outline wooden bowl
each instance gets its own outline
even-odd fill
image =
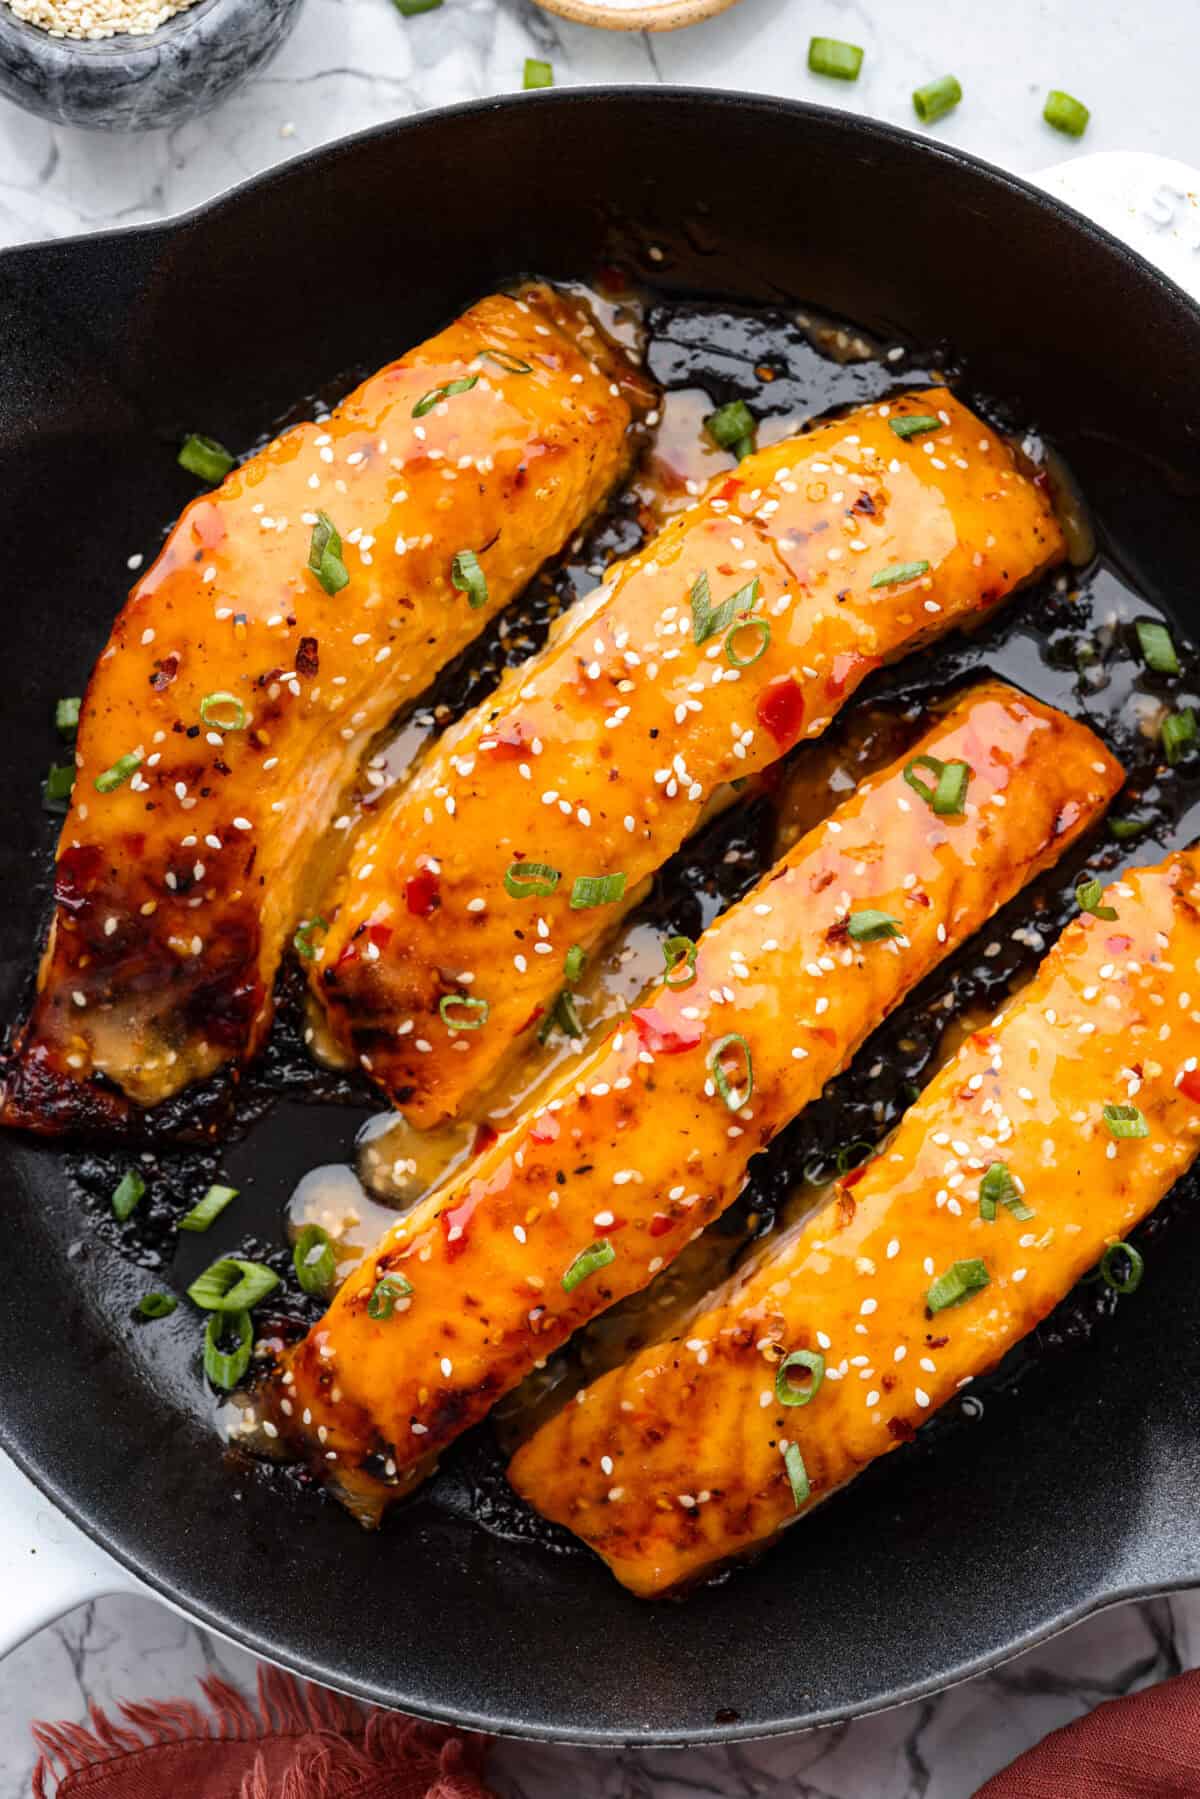
[[[636,30],[665,31],[677,29],[714,16],[735,4],[738,0],[641,0],[641,4],[623,4],[608,0],[536,0],[543,8],[571,21],[612,30]]]

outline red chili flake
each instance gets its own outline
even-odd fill
[[[370,942],[381,950],[386,949],[393,935],[392,926],[385,924],[369,924],[366,934]]]
[[[176,678],[180,663],[179,653],[173,652],[155,663],[155,671],[148,679],[154,691],[163,692]]]
[[[1179,1084],[1180,1091],[1190,1100],[1194,1103],[1200,1104],[1200,1071],[1190,1071],[1184,1074]]]
[[[990,1050],[996,1043],[996,1036],[989,1031],[979,1031],[972,1034],[970,1040],[972,1047],[980,1051]]]
[[[497,728],[488,727],[486,735],[479,739],[479,750],[487,753],[498,759],[509,760],[529,755],[530,751],[522,722],[517,720],[508,722]]]
[[[605,1226],[596,1226],[599,1237],[606,1237],[626,1227],[628,1220],[614,1214],[612,1223]]]
[[[447,1259],[453,1259],[462,1253],[467,1246],[468,1227],[474,1212],[485,1195],[486,1188],[482,1181],[472,1181],[466,1196],[458,1205],[445,1208],[439,1215],[445,1241]]]
[[[561,1133],[561,1127],[557,1119],[553,1114],[545,1113],[534,1121],[530,1129],[530,1136],[532,1140],[540,1144],[547,1144],[557,1141]]]
[[[844,1189],[851,1188],[859,1183],[867,1171],[868,1164],[864,1163],[849,1170],[841,1179],[841,1184]]]
[[[1126,935],[1115,934],[1106,938],[1105,943],[1107,949],[1115,953],[1123,953],[1132,948],[1132,938]]]
[[[756,708],[757,719],[780,745],[790,746],[798,736],[804,721],[804,697],[799,684],[791,677],[784,677],[769,684],[759,697]]]
[[[318,641],[315,637],[305,636],[300,639],[295,660],[297,674],[306,678],[313,678],[319,673],[319,650]]]
[[[675,1220],[667,1214],[655,1213],[652,1217],[649,1227],[649,1233],[651,1237],[659,1237],[668,1233],[674,1226]]]
[[[477,1125],[472,1144],[472,1155],[479,1155],[497,1141],[499,1134],[495,1127],[486,1120]]]
[[[855,651],[836,655],[825,683],[826,692],[832,696],[840,696],[846,691],[847,685],[853,676],[856,683],[880,665],[881,658],[863,656]]]
[[[522,1034],[545,1015],[545,1007],[539,1004],[535,1006],[523,1024],[518,1027],[517,1035]]]
[[[649,1006],[633,1010],[631,1017],[640,1040],[652,1053],[674,1054],[693,1050],[701,1041],[704,1034],[702,1022],[695,1020],[680,1020],[674,1023],[660,1008]]]
[[[433,872],[427,869],[421,869],[407,880],[405,886],[405,898],[407,909],[412,915],[424,918],[429,916],[439,904],[439,879]]]

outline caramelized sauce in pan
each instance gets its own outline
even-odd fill
[[[1074,888],[1084,868],[1106,877],[1125,863],[1155,859],[1200,833],[1200,757],[1165,770],[1156,740],[1164,709],[1200,703],[1200,659],[1173,628],[1183,673],[1168,680],[1143,668],[1132,621],[1162,616],[1093,547],[1086,512],[1052,453],[1028,427],[971,387],[969,370],[804,314],[760,313],[611,293],[591,296],[612,334],[641,350],[665,392],[636,475],[611,505],[441,679],[419,708],[380,741],[346,802],[343,841],[442,728],[489,692],[502,670],[538,648],[565,607],[594,588],[610,560],[630,552],[731,460],[704,436],[703,416],[735,397],[752,406],[765,445],[825,413],[942,377],[1019,442],[1055,490],[1078,565],[1007,605],[985,630],[876,675],[828,737],[795,752],[777,777],[735,797],[669,862],[581,982],[575,999],[583,1035],[602,1029],[661,967],[663,936],[699,933],[868,771],[900,753],[929,709],[978,673],[995,673],[1092,724],[1127,765],[1131,779],[1113,814],[1142,822],[1136,838],[1098,837],[1029,888],[874,1034],[852,1065],[758,1160],[742,1198],[644,1292],[595,1322],[503,1404],[494,1422],[463,1439],[411,1504],[467,1513],[488,1530],[578,1548],[523,1507],[504,1483],[502,1451],[566,1395],[639,1344],[663,1334],[739,1261],[818,1202],[823,1184],[881,1140],[944,1056],[1029,973],[1074,911]],[[578,1049],[561,1030],[480,1098],[472,1117],[421,1138],[328,1056],[294,968],[281,977],[278,1019],[265,1055],[235,1093],[221,1080],[162,1109],[139,1146],[67,1154],[90,1234],[117,1248],[130,1274],[113,1303],[115,1328],[133,1336],[152,1329],[185,1401],[231,1437],[261,1447],[243,1409],[207,1394],[200,1370],[201,1319],[185,1301],[170,1319],[139,1327],[128,1322],[129,1292],[186,1283],[218,1254],[243,1254],[270,1263],[284,1278],[255,1314],[260,1343],[277,1345],[319,1316],[321,1302],[300,1292],[291,1270],[291,1241],[304,1222],[321,1222],[334,1238],[343,1276],[391,1218],[469,1160],[480,1134],[499,1129]],[[1082,1285],[1002,1368],[946,1410],[890,1461],[921,1455],[932,1434],[961,1428],[1007,1394],[1039,1357],[1085,1337],[1119,1302],[1104,1286]],[[216,1178],[239,1187],[239,1197],[206,1235],[179,1235],[176,1222]],[[124,1227],[112,1219],[108,1196],[132,1163],[146,1176],[147,1196]],[[1177,1194],[1140,1231],[1141,1239],[1168,1231]],[[254,1464],[259,1477],[306,1482],[307,1476]],[[343,392],[365,371],[347,371]],[[311,416],[311,396],[294,416]]]

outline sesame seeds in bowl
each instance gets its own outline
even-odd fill
[[[195,4],[197,0],[3,0],[16,17],[45,30],[50,37],[82,39],[94,41],[119,35],[146,35],[156,30],[174,16]]]
[[[127,132],[156,128],[202,113],[239,84],[278,49],[297,18],[300,0],[0,0],[0,93],[51,122]]]

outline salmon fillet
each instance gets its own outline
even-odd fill
[[[601,502],[628,462],[629,426],[648,393],[581,308],[546,289],[485,298],[439,335],[370,378],[328,418],[290,430],[187,508],[120,614],[82,702],[73,797],[57,852],[54,910],[32,1010],[1,1079],[0,1120],[46,1132],[115,1121],[133,1105],[147,1108],[258,1049],[270,1020],[273,979],[286,943],[312,903],[310,861],[372,736],[484,627]],[[326,518],[337,530],[322,574],[313,571]]]
[[[829,1203],[712,1300],[679,1337],[653,1345],[585,1390],[517,1453],[509,1472],[516,1490],[589,1543],[634,1594],[658,1596],[769,1540],[875,1459],[903,1442],[968,1380],[991,1367],[1159,1202],[1200,1150],[1200,993],[1200,853],[1194,848],[1117,880],[1099,902],[1116,916],[1083,915],[1070,925],[1028,986],[937,1075],[876,1159],[841,1182]]]
[[[1120,767],[1088,728],[1000,683],[985,683],[961,699],[901,759],[867,782],[704,933],[695,950],[694,979],[683,966],[554,1084],[547,1097],[457,1178],[410,1212],[347,1279],[324,1317],[282,1361],[283,1430],[359,1511],[370,1516],[425,1475],[432,1459],[586,1320],[645,1285],[737,1196],[752,1156],[810,1101],[912,987],[1097,818],[1123,778]],[[925,778],[965,768],[959,810],[934,810],[937,790]]]
[[[818,736],[870,670],[978,615],[1064,556],[1063,538],[1041,490],[1018,470],[1008,446],[942,388],[858,411],[746,458],[569,614],[556,638],[444,737],[410,783],[382,808],[319,909],[332,922],[311,969],[333,1035],[419,1128],[443,1121],[489,1085],[554,1003],[569,953],[592,950],[613,927],[623,901],[685,841],[718,789],[767,767],[801,738]],[[929,427],[906,437],[899,432],[921,418]]]

